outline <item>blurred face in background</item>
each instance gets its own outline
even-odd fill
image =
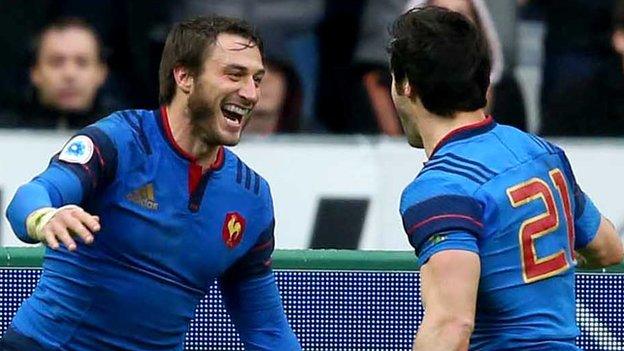
[[[100,51],[97,40],[89,30],[79,27],[69,27],[62,29],[50,29],[42,34],[35,64],[31,69],[31,81],[37,89],[40,101],[43,105],[67,112],[82,112],[91,109],[99,89],[103,84],[107,75],[107,70],[99,55]]]
[[[284,73],[268,65],[268,70],[260,86],[260,98],[257,104],[252,117],[249,122],[246,128],[246,133],[250,133],[264,135],[268,135],[276,132],[284,103],[284,99],[286,95],[286,77]]]
[[[623,58],[624,58],[624,27],[617,27],[612,34],[612,44],[615,51]]]

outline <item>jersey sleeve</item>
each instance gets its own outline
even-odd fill
[[[254,246],[244,255],[240,258],[223,274],[222,279],[227,282],[238,281],[269,274],[271,271],[271,258],[274,248],[274,220],[260,235]]]
[[[575,249],[583,248],[591,242],[597,233],[601,219],[601,214],[589,197],[583,192],[576,180],[570,163],[564,151],[560,148],[553,144],[550,144],[556,151],[561,161],[566,178],[571,185],[571,189],[574,206]]]
[[[299,343],[287,320],[283,309],[279,291],[273,273],[258,277],[252,277],[236,284],[222,281],[220,285],[224,303],[244,345],[246,350],[268,351],[277,350],[302,350]]]
[[[252,248],[222,275],[220,279],[220,287],[225,305],[239,333],[246,350],[291,350],[296,351],[301,349],[300,345],[287,320],[283,309],[280,295],[271,266],[271,256],[273,252],[275,243],[274,236],[275,221],[273,216],[273,206],[268,185],[263,180],[263,190],[266,194],[265,199],[264,216],[269,222],[268,226],[259,236]]]
[[[261,193],[263,200],[263,204],[260,209],[263,222],[266,223],[265,228],[258,236],[253,246],[240,258],[230,267],[226,271],[222,276],[222,280],[227,281],[238,281],[247,279],[251,277],[256,277],[266,275],[271,272],[271,265],[272,261],[271,256],[274,250],[275,242],[274,229],[275,231],[275,223],[272,197],[268,183],[263,179],[261,179]]]
[[[35,242],[27,235],[26,219],[35,210],[46,207],[59,207],[69,204],[81,204],[98,189],[106,186],[114,177],[117,165],[117,151],[110,137],[95,124],[84,129],[75,134],[51,160],[46,170],[18,189],[7,209],[7,218],[17,236],[23,241],[30,243]]]
[[[447,250],[461,250],[473,252],[479,255],[479,249],[477,243],[477,239],[473,234],[462,231],[450,231],[436,234],[431,237],[423,244],[418,257],[418,262],[420,266],[425,265],[433,255],[439,252]]]
[[[589,244],[594,238],[597,233],[601,220],[601,214],[589,197],[575,183],[575,214],[574,218],[575,236],[575,249],[583,248]]]
[[[483,235],[484,228],[483,221],[483,207],[477,199],[469,194],[462,185],[446,179],[421,179],[417,178],[403,193],[401,204],[401,213],[404,229],[412,246],[418,257],[428,254],[423,263],[433,254],[431,250],[453,249],[464,249],[469,251],[478,252],[476,245],[477,240]],[[465,239],[469,235],[474,239]]]
[[[60,152],[52,158],[49,169],[54,169],[58,172],[71,173],[79,180],[82,191],[82,200],[84,200],[96,192],[96,191],[105,187],[112,181],[115,175],[117,167],[117,150],[110,136],[100,129],[97,125],[92,125],[80,131],[66,143]],[[45,172],[41,176],[46,176]]]

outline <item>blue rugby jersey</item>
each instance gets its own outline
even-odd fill
[[[300,350],[299,345],[286,320],[271,269],[271,256],[274,246],[274,224],[272,200],[268,183],[228,149],[220,148],[216,163],[205,173],[192,157],[186,153],[173,141],[165,108],[158,111],[131,110],[118,112],[77,133],[52,160],[47,170],[19,190],[8,210],[8,216],[16,232],[24,241],[28,239],[22,219],[38,205],[31,194],[44,189],[51,205],[57,207],[72,203],[80,204],[87,212],[100,216],[101,229],[92,245],[85,245],[77,238],[78,249],[72,253],[63,246],[58,250],[46,249],[42,276],[32,296],[23,303],[12,322],[13,328],[52,349],[73,350],[182,350],[185,336],[196,307],[216,278],[220,280],[225,303],[248,350]]]
[[[586,246],[596,234],[600,221],[600,213],[576,183],[571,167],[563,151],[549,142],[511,127],[498,124],[489,116],[484,121],[453,131],[439,143],[415,180],[407,186],[402,195],[400,209],[405,230],[421,264],[425,264],[432,255],[443,250],[456,249],[472,251],[480,255],[481,267],[475,326],[470,345],[470,350],[526,350],[577,350],[574,339],[578,334],[575,315],[575,286],[573,249]]]

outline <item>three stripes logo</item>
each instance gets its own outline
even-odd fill
[[[133,191],[126,196],[128,200],[150,210],[158,210],[159,204],[155,200],[153,184],[149,182],[148,184],[140,188]]]
[[[261,184],[261,180],[259,175],[252,170],[245,164],[239,159],[237,164],[237,168],[236,179],[237,183],[245,187],[249,191],[253,191],[254,195],[259,195],[260,188]]]

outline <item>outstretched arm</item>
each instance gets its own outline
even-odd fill
[[[263,276],[250,278],[237,282],[222,283],[221,287],[225,304],[245,346],[247,351],[259,351],[280,350],[291,351],[302,350],[285,316],[279,292],[276,285],[273,273],[269,272]]]
[[[301,348],[286,318],[282,305],[281,299],[271,267],[271,256],[274,247],[273,230],[273,223],[269,228],[261,234],[257,243],[249,252],[235,263],[220,279],[220,285],[225,305],[240,335],[247,351],[267,351],[272,350],[297,351]]]
[[[116,167],[116,151],[110,139],[96,127],[87,127],[70,140],[59,154],[54,157],[46,170],[31,181],[18,189],[7,210],[7,217],[14,231],[22,241],[30,243],[42,242],[54,249],[58,248],[61,241],[70,251],[76,249],[76,244],[72,236],[80,236],[83,242],[88,243],[93,242],[93,233],[99,230],[99,218],[84,211],[79,205],[99,188],[106,186],[115,173]]]

